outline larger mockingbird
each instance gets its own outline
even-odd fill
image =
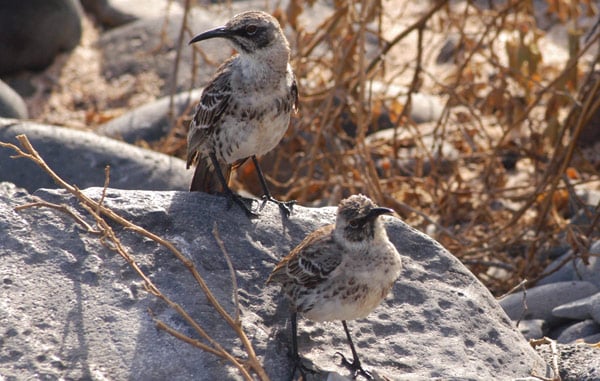
[[[189,44],[216,37],[227,39],[238,52],[222,64],[204,90],[188,132],[187,167],[196,162],[196,168],[190,190],[211,193],[224,193],[251,217],[256,215],[240,196],[233,193],[228,185],[231,170],[252,157],[264,193],[263,200],[277,203],[286,216],[290,214],[293,203],[277,201],[271,196],[256,157],[265,154],[277,145],[287,130],[291,113],[297,106],[298,94],[295,76],[289,63],[290,48],[277,20],[269,14],[258,11],[250,11],[236,15],[224,26],[209,30],[194,37]]]

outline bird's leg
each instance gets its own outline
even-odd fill
[[[225,193],[229,201],[228,208],[230,208],[232,201],[239,205],[249,218],[255,218],[259,215],[255,213],[243,202],[242,197],[234,193],[229,187],[218,162],[215,154],[211,152],[209,155],[210,158],[218,178],[222,185]]]
[[[293,381],[297,370],[299,371],[303,381],[307,380],[306,372],[313,373],[317,373],[305,365],[304,365],[298,351],[297,334],[297,313],[293,312],[291,316],[292,340],[292,354],[294,365],[293,372],[292,370],[291,380]]]
[[[291,214],[293,206],[296,202],[295,200],[288,201],[286,202],[277,200],[273,198],[268,188],[266,181],[258,163],[257,159],[255,155],[253,155],[252,158],[257,174],[262,186],[264,194],[262,197],[263,201],[261,208],[263,208],[266,202],[269,201],[276,203],[282,211],[288,218]]]
[[[372,373],[363,369],[359,359],[353,343],[345,320],[341,320],[350,346],[353,358],[351,362],[347,360],[345,356],[340,352],[335,352],[340,355],[342,359],[342,364],[353,372],[353,377],[356,378],[359,374],[368,379],[373,379]]]

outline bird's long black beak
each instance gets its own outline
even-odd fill
[[[231,32],[230,30],[223,26],[222,27],[218,27],[204,32],[199,34],[194,37],[189,41],[188,45],[196,42],[213,38],[219,38],[217,37],[225,38],[229,36],[230,36]]]
[[[392,209],[384,207],[377,207],[372,209],[371,209],[365,218],[367,220],[373,220],[377,217],[384,214],[392,214],[396,212]]]

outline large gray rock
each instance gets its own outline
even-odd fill
[[[161,0],[146,0],[142,2],[138,0],[80,0],[85,10],[93,15],[104,27],[116,27],[138,19],[151,18],[156,18],[165,15],[166,10],[181,9],[181,5],[177,1]]]
[[[36,70],[42,69],[51,64],[57,54],[75,47],[79,42],[82,30],[81,23],[81,11],[77,0],[29,0],[25,1],[0,1],[0,71],[0,75],[27,69]]]
[[[534,287],[525,292],[518,292],[507,296],[500,300],[500,304],[511,319],[515,320],[524,319],[541,319],[550,325],[560,322],[560,318],[552,314],[554,308],[567,303],[571,301],[587,297],[598,292],[598,288],[590,282],[578,281],[571,282],[561,282]]]
[[[590,296],[583,298],[558,306],[554,308],[552,312],[554,316],[568,318],[570,319],[583,320],[591,318],[595,320],[600,325],[600,293],[597,293]]]
[[[165,96],[171,93],[172,87],[175,54],[179,30],[181,26],[183,12],[180,7],[174,7],[169,13],[169,21],[165,26],[165,16],[161,15],[151,18],[141,19],[103,33],[98,42],[98,47],[103,54],[102,67],[103,76],[110,79],[150,72],[154,73],[166,83],[161,90],[161,95]],[[198,65],[197,78],[192,78],[193,52],[193,47],[185,45],[182,49],[176,88],[177,92],[188,90],[192,83],[202,84],[207,81],[215,70],[215,66],[204,64]],[[196,33],[224,24],[231,16],[230,12],[191,9],[188,21],[189,28]],[[220,62],[226,59],[234,51],[228,46],[221,43],[208,42],[200,47],[216,62]]]
[[[14,207],[30,201],[28,194],[6,185],[0,189],[0,272],[2,280],[0,327],[3,350],[0,373],[6,377],[51,379],[216,380],[241,379],[228,363],[177,340],[156,329],[148,312],[183,332],[196,337],[179,315],[145,292],[141,282],[124,261],[68,217],[53,210],[36,208],[15,212]],[[545,363],[514,328],[491,294],[459,261],[431,239],[393,218],[385,219],[389,235],[403,257],[404,269],[390,296],[366,319],[348,322],[364,367],[393,380],[436,379],[512,379],[536,374],[549,376]],[[259,219],[249,220],[238,207],[226,210],[226,199],[199,193],[108,190],[104,203],[118,213],[173,242],[192,261],[224,307],[233,312],[232,285],[228,266],[211,232],[216,224],[236,272],[241,312],[241,322],[272,380],[289,379],[291,365],[287,355],[290,345],[288,308],[277,287],[265,287],[265,280],[276,263],[309,232],[334,220],[335,208],[312,209],[296,206],[290,219],[283,219],[277,207],[268,203]],[[116,232],[142,269],[164,293],[188,311],[210,334],[236,355],[244,355],[228,326],[214,312],[188,272],[168,251],[115,225]],[[322,369],[348,376],[334,352],[349,354],[341,323],[316,323],[300,319],[300,353]],[[49,201],[75,206],[73,198],[58,190],[38,190],[36,195]],[[89,197],[100,198],[100,188],[84,190]]]
[[[549,273],[551,274],[538,282],[538,285],[542,285],[554,283],[562,281],[579,280],[587,281],[594,284],[600,288],[600,241],[596,241],[591,246],[589,252],[589,257],[586,265],[580,258],[576,258],[556,271],[557,267],[573,254],[571,251],[558,258],[545,269],[543,273]]]
[[[545,336],[545,330],[544,321],[540,319],[533,319],[529,320],[521,320],[517,327],[526,339],[537,339],[541,338]]]
[[[165,85],[161,89],[161,96],[167,96],[175,87],[175,92],[190,90],[192,84],[203,87],[216,70],[216,66],[233,54],[234,50],[222,38],[188,46],[189,36],[183,42],[177,80],[173,87],[173,78],[177,44],[183,16],[183,9],[176,2],[172,2],[168,12],[168,22],[165,22],[166,11],[164,7],[159,5],[160,0],[151,0],[156,6],[141,5],[137,0],[119,0],[114,2],[117,8],[122,9],[129,13],[141,12],[140,7],[159,12],[155,15],[146,11],[140,19],[103,33],[98,42],[98,47],[103,54],[102,65],[102,75],[109,79],[151,72],[163,80]],[[194,34],[225,24],[235,14],[249,10],[263,10],[269,12],[275,8],[265,6],[265,2],[258,0],[232,1],[226,8],[219,4],[202,4],[189,10],[187,24],[188,29]],[[305,8],[302,15],[303,23],[308,28],[316,28],[325,17],[326,12],[334,12],[331,6],[317,3],[313,6]],[[200,49],[212,62],[207,64],[199,54],[196,69],[193,69],[193,49]],[[293,33],[287,34],[291,41]],[[284,31],[290,32],[289,28],[284,28]]]
[[[115,118],[100,126],[96,131],[97,133],[111,137],[122,139],[127,142],[133,143],[139,140],[143,140],[149,142],[156,141],[166,136],[172,127],[172,123],[169,118],[170,95],[136,108],[119,117]],[[195,105],[200,98],[202,92],[201,88],[190,92],[185,92],[178,94],[173,97],[173,118],[177,118],[189,108],[191,116],[195,109]]]
[[[24,101],[18,93],[5,83],[0,80],[0,117],[20,119],[24,119],[28,117],[27,107]]]
[[[92,133],[61,127],[23,122],[0,118],[0,141],[17,144],[15,137],[20,134],[25,134],[47,163],[61,176],[71,184],[75,184],[81,188],[103,185],[105,180],[104,168],[107,164],[111,166],[110,183],[112,187],[125,189],[180,190],[188,189],[192,171],[187,171],[183,160],[138,147]],[[10,181],[31,191],[44,187],[55,188],[56,186],[49,176],[31,161],[22,159],[12,159],[13,150],[0,148],[0,181]]]
[[[558,343],[565,344],[575,343],[578,340],[582,338],[598,334],[600,333],[600,325],[593,320],[589,319],[571,325],[564,329],[556,339]]]

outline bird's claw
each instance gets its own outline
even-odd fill
[[[241,208],[250,219],[256,218],[260,217],[258,216],[260,215],[252,211],[250,207],[244,202],[244,198],[232,192],[231,193],[227,193],[228,204],[227,205],[227,209],[230,209],[234,202]],[[253,200],[250,200],[250,204],[251,202]]]
[[[297,370],[299,372],[302,378],[302,381],[304,381],[308,380],[307,375],[307,373],[313,374],[317,374],[320,373],[316,370],[306,365],[302,362],[302,358],[299,356],[294,359],[294,365],[292,373],[292,378],[291,378],[293,381]]]
[[[373,378],[372,374],[368,371],[363,368],[358,359],[354,359],[350,362],[340,351],[335,354],[340,356],[342,360],[341,364],[347,368],[352,371],[353,377],[355,379],[358,375],[362,375],[365,379],[372,380]]]
[[[293,207],[296,203],[296,201],[295,200],[285,201],[280,201],[276,199],[269,195],[263,195],[262,197],[262,201],[260,209],[262,210],[268,201],[275,203],[275,205],[276,203],[287,218],[291,215]]]

